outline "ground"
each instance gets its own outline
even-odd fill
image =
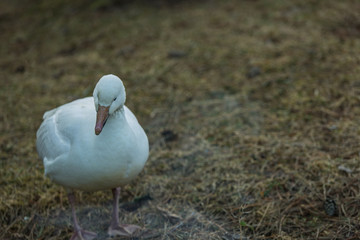
[[[194,1],[181,0],[129,1],[122,0],[70,1],[8,1],[0,2],[0,167],[0,239],[69,239],[72,233],[71,213],[64,189],[43,176],[43,166],[37,155],[35,145],[36,133],[44,112],[69,101],[90,95],[98,79],[104,74],[113,73],[123,78],[127,93],[127,105],[136,115],[149,136],[150,156],[145,168],[136,181],[122,188],[120,217],[123,222],[141,225],[153,233],[146,237],[157,239],[360,239],[360,107],[360,1],[305,0],[285,1],[256,0]],[[106,230],[110,220],[111,190],[92,193],[77,192],[77,210],[82,226],[99,234],[98,239],[106,239]]]

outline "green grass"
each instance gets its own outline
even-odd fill
[[[194,3],[190,1],[95,1],[90,4],[84,0],[73,1],[1,1],[0,9],[0,167],[0,239],[69,239],[72,231],[70,210],[64,189],[43,177],[43,167],[35,148],[35,135],[45,111],[75,99],[91,95],[93,87],[102,75],[112,73],[122,77],[127,91],[127,105],[136,115],[148,134],[151,148],[149,161],[137,180],[124,188],[121,201],[130,203],[148,194],[153,198],[131,212],[121,211],[121,221],[138,224],[155,231],[154,239],[236,239],[243,236],[253,239],[360,239],[359,221],[360,193],[359,133],[360,73],[359,55],[360,45],[360,5],[358,1],[299,1],[215,1],[205,0]],[[77,192],[80,221],[85,228],[99,233],[99,239],[106,239],[106,230],[110,220],[111,191],[90,193]],[[335,200],[338,207],[338,216],[327,216],[322,206],[327,196]],[[172,141],[166,141],[161,133],[168,129],[178,136]],[[180,57],[169,57],[169,52],[181,52]],[[339,165],[349,168],[351,172],[342,171]]]

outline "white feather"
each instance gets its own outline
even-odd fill
[[[149,149],[147,136],[134,115],[122,102],[117,101],[109,102],[109,99],[119,98],[125,100],[125,92],[121,80],[112,74],[104,77],[108,82],[101,87],[98,87],[100,80],[94,92],[99,99],[91,97],[80,99],[61,106],[45,113],[43,122],[37,132],[37,150],[44,163],[45,175],[57,183],[67,188],[92,191],[117,187],[127,183],[136,177],[143,168],[148,157]],[[110,108],[116,108],[109,117],[100,135],[95,135],[96,109],[98,103],[110,104]],[[118,79],[121,83],[120,89]]]

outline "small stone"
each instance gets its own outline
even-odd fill
[[[163,136],[165,141],[168,142],[174,141],[177,140],[178,137],[176,133],[175,133],[171,130],[165,130],[161,132],[162,137]]]
[[[349,168],[344,166],[345,165],[341,165],[337,167],[339,168],[338,169],[341,171],[343,171],[350,174],[350,173],[354,172]]]
[[[233,240],[239,240],[243,239],[241,235],[237,234],[233,234],[232,237]]]
[[[327,215],[332,216],[333,216],[337,215],[337,206],[335,200],[334,200],[330,198],[326,198],[325,202],[324,203],[324,209]]]
[[[186,53],[184,51],[176,50],[172,50],[168,52],[168,58],[181,58],[186,56]]]
[[[337,129],[337,125],[332,125],[327,128],[330,130],[336,130]]]
[[[26,70],[24,65],[20,65],[16,67],[15,72],[18,73],[24,73],[25,71]]]

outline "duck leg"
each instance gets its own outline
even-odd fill
[[[113,197],[114,200],[113,205],[112,218],[110,226],[108,230],[108,234],[111,236],[127,236],[129,237],[134,235],[134,233],[141,229],[141,227],[136,225],[122,224],[119,223],[119,201],[120,187],[112,189]]]
[[[95,238],[96,237],[96,233],[95,233],[88,231],[82,229],[79,224],[76,216],[75,207],[75,196],[73,192],[69,192],[71,193],[68,193],[68,198],[71,205],[72,211],[73,222],[74,228],[74,233],[71,238],[70,240],[91,240]]]

